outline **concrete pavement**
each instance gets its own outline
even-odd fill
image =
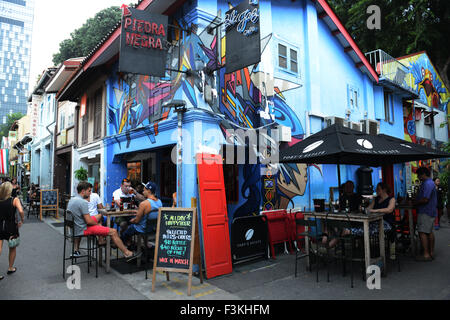
[[[5,279],[0,282],[0,299],[29,299],[34,300],[55,299],[138,300],[192,300],[196,301],[209,300],[254,300],[361,299],[373,300],[386,299],[401,299],[450,300],[450,227],[446,216],[442,222],[442,228],[436,232],[436,259],[432,262],[416,262],[410,257],[402,257],[401,263],[402,271],[398,273],[396,264],[389,264],[388,276],[381,278],[381,290],[369,290],[362,279],[358,268],[355,272],[355,288],[350,289],[350,276],[342,277],[340,266],[334,266],[331,271],[331,282],[326,282],[326,270],[321,268],[317,284],[315,278],[315,272],[311,273],[305,270],[305,262],[300,259],[298,277],[294,278],[294,255],[279,253],[276,260],[262,260],[247,264],[234,266],[232,274],[205,280],[202,285],[197,277],[193,278],[192,296],[187,296],[187,275],[172,273],[170,282],[166,281],[165,275],[158,273],[155,293],[151,292],[151,268],[147,281],[143,271],[122,274],[113,269],[108,275],[103,268],[99,268],[99,277],[95,279],[95,269],[88,274],[86,265],[82,265],[81,290],[69,290],[62,276],[62,260],[63,242],[62,229],[55,218],[49,216],[43,224],[34,217],[30,217],[20,231],[22,241],[17,253],[16,265],[19,271],[12,275],[6,275],[7,265],[7,244],[3,244],[3,252],[0,258],[0,274],[5,274]]]

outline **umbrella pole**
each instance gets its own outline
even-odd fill
[[[337,166],[338,178],[338,201],[340,201],[341,189],[341,178],[340,165],[338,162]]]

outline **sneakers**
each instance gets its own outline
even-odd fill
[[[70,258],[76,258],[81,256],[81,255],[80,251],[74,251],[73,254],[70,255]]]

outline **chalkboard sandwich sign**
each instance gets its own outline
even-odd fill
[[[55,189],[51,190],[41,190],[40,193],[40,218],[42,221],[42,212],[45,211],[54,211],[56,212],[56,216],[57,220],[59,217],[58,210],[59,205],[58,198],[59,200],[58,193],[58,189]]]
[[[169,280],[169,272],[188,273],[189,277],[188,284],[188,295],[191,295],[192,273],[194,258],[194,254],[196,238],[196,225],[197,213],[196,208],[160,208],[157,223],[156,237],[152,285],[152,293],[155,289],[156,275],[156,271],[165,271],[167,276],[167,280]]]

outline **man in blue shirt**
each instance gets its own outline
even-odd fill
[[[432,261],[433,259],[435,238],[433,232],[434,223],[437,212],[437,194],[434,182],[430,177],[430,171],[424,167],[420,167],[416,172],[421,183],[416,199],[414,203],[417,209],[417,227],[424,252],[423,256],[416,257],[416,260],[421,261]]]

